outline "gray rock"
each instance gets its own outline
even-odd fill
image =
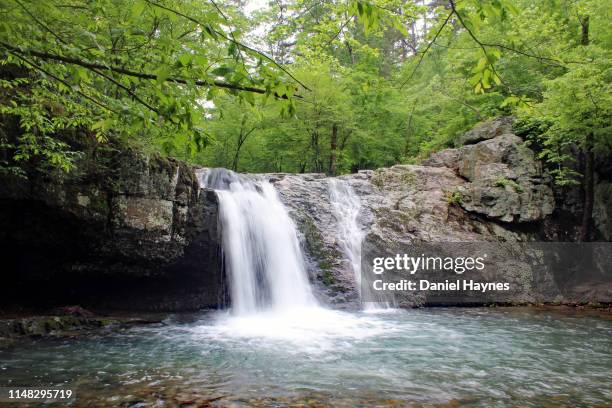
[[[612,241],[612,182],[601,182],[595,185],[594,199],[593,222],[598,232],[605,241]]]
[[[523,141],[517,136],[508,132],[507,125],[503,123],[496,127],[494,122],[489,122],[485,129],[505,129],[505,133],[474,144],[455,149],[449,149],[434,154],[423,164],[439,167],[448,167],[469,182],[457,189],[460,205],[465,209],[502,222],[530,222],[542,220],[552,213],[554,208],[554,195],[550,183],[550,177],[543,171],[541,162],[536,159],[533,151],[524,145]]]
[[[568,277],[559,275],[558,270],[543,267],[536,270],[526,258],[514,254],[524,250],[514,247],[513,243],[538,241],[545,222],[555,209],[550,180],[532,151],[524,145],[521,139],[510,132],[509,122],[503,120],[501,124],[491,123],[479,129],[481,141],[455,149],[448,149],[435,154],[422,165],[399,165],[339,177],[352,186],[362,204],[360,222],[366,232],[362,251],[381,254],[413,245],[437,243],[481,243],[491,251],[492,267],[484,274],[473,273],[472,279],[487,281],[496,280],[510,283],[513,290],[484,298],[465,293],[453,298],[444,293],[446,301],[441,303],[439,296],[426,292],[401,292],[395,300],[402,307],[445,304],[450,305],[481,303],[522,304],[526,303],[606,301],[610,296],[609,284],[603,285],[600,277],[585,277],[583,283],[567,285]],[[316,261],[311,276],[313,281],[323,281],[321,271],[329,275],[327,293],[331,301],[344,301],[358,298],[351,267],[341,260],[342,254],[338,244],[338,223],[331,208],[327,179],[319,175],[274,175],[269,177],[277,188],[303,235],[307,254]],[[508,242],[508,247],[492,245],[499,242]],[[598,204],[603,214],[605,205]],[[487,128],[490,136],[483,135]]]
[[[479,123],[473,128],[457,139],[455,146],[460,146],[477,143],[489,139],[508,133],[512,133],[512,125],[515,118],[509,117],[505,117],[498,119],[494,119]]]
[[[218,202],[214,191],[199,188],[193,168],[176,160],[152,157],[129,151],[110,157],[111,165],[104,169],[92,169],[84,162],[71,175],[33,176],[29,180],[5,179],[0,184],[0,244],[5,248],[4,273],[0,296],[3,303],[79,304],[88,307],[176,311],[215,307],[225,301],[218,223]],[[464,146],[435,153],[421,165],[400,165],[338,177],[352,187],[362,204],[359,221],[365,231],[364,250],[375,253],[425,243],[509,243],[511,252],[513,243],[536,241],[555,208],[550,179],[533,153],[511,130],[509,119],[482,124],[465,137]],[[329,193],[330,179],[321,174],[268,174],[298,227],[307,258],[309,275],[325,302],[348,305],[359,298],[352,267],[342,255],[339,221],[333,213]],[[557,275],[547,269],[536,275],[520,257],[509,263],[502,248],[495,269],[484,278],[510,281],[515,289],[503,296],[487,298],[489,302],[516,303],[610,300],[610,286],[597,273],[570,287],[561,285]],[[611,184],[599,183],[596,188],[594,222],[604,238],[611,238]],[[401,294],[396,302],[406,307],[440,304],[438,299],[423,292]],[[465,304],[470,298],[460,296],[450,304]],[[28,327],[28,332],[41,332],[40,327]]]

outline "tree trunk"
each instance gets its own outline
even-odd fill
[[[240,156],[240,152],[241,148],[247,139],[249,135],[255,131],[256,127],[254,127],[245,133],[245,129],[244,124],[247,119],[243,119],[243,120],[240,132],[238,136],[236,149],[232,163],[232,170],[237,172]]]
[[[585,242],[590,241],[592,237],[592,215],[594,203],[594,163],[593,140],[593,135],[589,134],[585,140],[584,164],[583,179],[583,211],[580,232],[580,241]]]
[[[594,134],[590,133],[586,135],[583,150],[584,156],[583,179],[582,187],[583,193],[583,200],[582,217],[579,240],[583,243],[592,239],[592,217],[594,202],[594,154],[593,150],[594,138]],[[579,18],[582,29],[581,41],[581,45],[585,46],[589,46],[589,16],[584,16]]]
[[[337,171],[336,167],[337,155],[336,157],[337,147],[337,125],[334,123],[332,127],[332,131],[330,148],[329,175],[335,176]]]
[[[581,18],[580,19],[580,23],[582,28],[581,45],[586,46],[590,45],[589,44],[589,17],[588,15]]]

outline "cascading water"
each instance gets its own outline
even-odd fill
[[[338,221],[338,236],[339,245],[344,255],[349,262],[351,268],[354,275],[357,289],[360,291],[361,281],[361,246],[364,235],[363,230],[359,227],[358,217],[361,207],[361,203],[359,198],[351,187],[346,181],[338,179],[329,179],[329,189],[330,201],[334,214]]]
[[[339,179],[329,179],[329,189],[330,201],[335,216],[338,222],[338,231],[337,238],[341,249],[344,255],[349,262],[355,278],[355,284],[361,299],[369,299],[365,304],[365,309],[370,311],[387,310],[390,306],[389,302],[385,301],[377,294],[372,291],[368,291],[368,293],[361,293],[366,288],[371,287],[370,282],[362,282],[361,265],[361,249],[362,243],[365,233],[361,228],[358,219],[359,213],[361,209],[361,201],[350,185],[346,181]]]
[[[225,169],[208,169],[201,179],[201,186],[214,189],[219,199],[219,218],[226,271],[229,281],[232,306],[230,314],[222,313],[218,315],[214,326],[202,326],[206,333],[222,338],[255,339],[265,339],[300,345],[303,349],[322,350],[330,347],[337,338],[358,338],[374,336],[385,331],[378,322],[339,311],[330,310],[318,305],[308,281],[304,261],[295,226],[280,200],[274,187],[262,177],[240,175]],[[358,265],[359,257],[357,253],[353,259]],[[359,249],[359,245],[348,245],[347,247]]]
[[[239,175],[226,169],[208,169],[202,180],[203,186],[216,190],[220,204],[220,221],[222,232],[222,244],[227,274],[229,278],[233,312],[238,315],[243,315],[263,311],[284,311],[316,305],[307,277],[295,227],[272,185],[267,180]]]

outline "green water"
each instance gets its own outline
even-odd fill
[[[186,323],[178,316],[167,319],[164,324],[72,339],[49,339],[27,342],[0,350],[0,386],[45,386],[65,384],[76,390],[77,397],[72,406],[174,406],[194,404],[214,406],[286,406],[304,404],[313,406],[534,407],[603,407],[612,405],[612,320],[606,317],[567,315],[523,309],[484,309],[429,309],[382,313],[344,312],[308,309],[282,314],[235,318],[217,313],[203,314]]]

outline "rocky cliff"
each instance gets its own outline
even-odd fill
[[[83,160],[71,174],[32,175],[27,179],[3,176],[0,186],[0,244],[4,250],[0,290],[0,306],[21,305],[45,307],[72,304],[101,309],[110,308],[179,311],[218,306],[225,295],[217,221],[218,205],[215,192],[200,188],[193,168],[173,159],[150,157],[130,150],[103,156],[104,167]],[[551,187],[550,178],[534,154],[513,131],[509,118],[483,123],[465,135],[456,148],[440,151],[420,165],[402,165],[337,177],[351,187],[361,203],[358,221],[364,232],[364,252],[381,254],[410,245],[434,243],[512,243],[572,239],[571,200],[563,200]],[[330,201],[330,178],[317,174],[268,174],[299,228],[312,280],[326,302],[349,305],[358,298],[352,267],[342,252],[339,220]],[[498,297],[474,298],[467,296],[441,301],[439,296],[421,292],[399,295],[397,302],[404,306],[455,304],[612,301],[610,272],[574,270],[561,273],[550,267],[536,273],[523,264],[509,264],[507,253],[500,255],[489,275],[475,278],[509,281],[514,289]],[[595,221],[598,236],[607,241],[612,235],[612,184],[601,179],[596,188]],[[612,265],[609,254],[595,251],[591,264]],[[563,255],[554,264],[563,264]]]
[[[339,177],[353,188],[362,203],[360,222],[365,232],[363,252],[386,254],[393,248],[400,250],[409,246],[430,243],[488,243],[503,242],[514,243],[546,240],[563,223],[554,218],[555,200],[550,178],[534,154],[512,130],[511,120],[503,119],[482,124],[462,138],[465,145],[436,153],[421,165],[401,165]],[[341,251],[338,221],[333,214],[328,194],[329,180],[321,175],[272,175],[273,179],[303,234],[305,245],[316,268],[310,268],[319,281],[326,282],[328,297],[337,302],[355,299],[357,290],[350,267],[339,255]],[[498,254],[496,267],[486,276],[472,275],[475,279],[504,281],[511,284],[512,290],[499,296],[485,298],[464,296],[445,303],[429,293],[419,292],[399,295],[397,303],[407,306],[444,304],[566,302],[612,301],[612,281],[610,272],[574,271],[572,275],[560,265],[535,272],[525,263],[508,265],[509,253]],[[609,200],[600,196],[597,212],[609,214]],[[595,262],[605,265],[609,260],[604,253]],[[601,217],[597,225],[605,225],[607,218]]]
[[[154,156],[150,157],[129,150],[102,158],[106,164],[103,168],[91,166],[91,160],[82,160],[70,174],[32,175],[27,179],[5,177],[0,188],[0,244],[4,250],[0,300],[5,306],[20,305],[47,307],[52,305],[79,304],[89,307],[158,310],[191,310],[218,305],[221,283],[221,266],[217,235],[217,202],[214,192],[200,190],[193,169],[179,161]]]

